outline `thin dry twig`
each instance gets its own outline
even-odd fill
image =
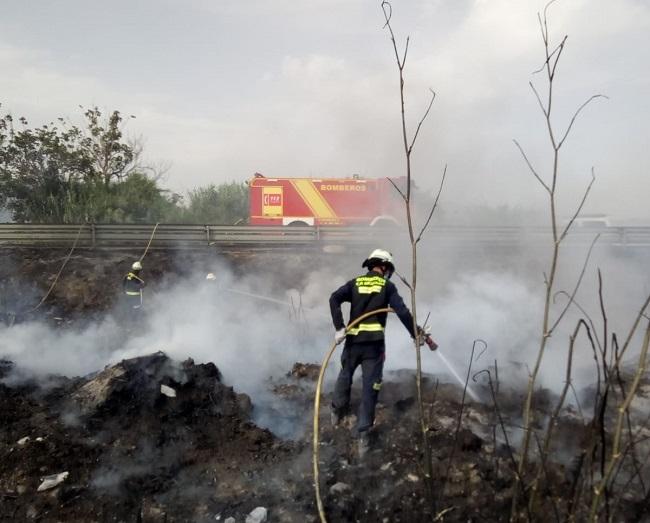
[[[621,438],[625,414],[628,410],[639,386],[642,377],[645,372],[647,362],[648,348],[650,344],[650,322],[647,323],[643,342],[639,356],[637,366],[637,370],[633,382],[628,390],[628,392],[619,408],[613,438],[612,448],[609,460],[601,479],[595,489],[592,501],[589,520],[593,522],[597,521],[600,504],[602,496],[608,487],[614,470],[619,461],[622,457],[622,453],[620,452]]]
[[[430,88],[431,97],[427,107],[417,126],[408,149],[409,153],[411,152],[414,146],[422,126],[428,115],[431,109],[436,97],[436,93]],[[407,40],[407,46],[408,44],[408,38]]]
[[[443,188],[447,172],[447,165],[445,165],[440,185],[433,204],[430,211],[426,221],[420,231],[417,237],[416,242],[418,244],[421,239],[423,234],[428,226],[433,215],[437,207],[438,202]]]
[[[569,300],[571,304],[575,306],[586,319],[588,322],[591,329],[594,333],[594,338],[602,355],[602,347],[601,342],[597,334],[597,331],[593,320],[590,315],[580,304],[575,298],[575,296],[571,296],[567,291],[562,290],[557,292],[553,297],[553,302],[555,303],[558,296],[564,296]]]
[[[540,68],[532,72],[533,75],[538,74],[544,71],[547,67],[549,65],[550,59],[554,57],[554,55],[562,49],[568,37],[566,34],[561,43],[556,46],[554,50],[550,53],[548,57],[540,67]]]
[[[410,291],[412,288],[410,282],[402,275],[397,271],[395,271],[395,273],[400,279],[409,289]]]
[[[452,446],[448,460],[443,484],[439,491],[439,496],[438,505],[443,498],[455,455],[458,445],[458,438],[462,424],[462,417],[464,410],[466,396],[477,343],[485,344],[484,340],[474,340],[469,361],[467,373],[464,385],[462,397],[457,419]]]
[[[585,274],[592,251],[600,235],[596,235],[591,244],[588,251],[583,264],[582,268],[572,292],[567,303],[558,316],[555,321],[551,326],[549,330],[550,334],[554,331],[563,318],[567,311],[571,305],[578,291]]]
[[[609,99],[607,95],[597,94],[593,95],[582,104],[575,112],[569,123],[565,132],[558,144],[558,148],[561,147],[567,138],[578,116],[583,109],[590,103],[595,99],[602,98]]]
[[[405,201],[407,201],[407,197],[403,192],[392,179],[392,178],[389,177],[388,180],[397,191],[403,199]]]
[[[474,361],[477,362],[481,357],[487,350],[488,349],[488,345],[486,341],[482,339],[478,338],[474,340],[474,343],[480,343],[484,346],[483,347],[482,351],[477,355]]]
[[[532,165],[530,161],[522,147],[516,139],[513,139],[513,141],[519,150],[531,172],[548,193],[552,192],[551,191],[550,187],[542,180],[540,176]]]
[[[595,174],[592,166],[591,173],[591,180],[583,194],[582,198],[578,207],[574,213],[565,227],[559,238],[559,241],[562,241],[566,236],[574,222],[577,217],[581,211],[583,207],[590,192],[592,186],[595,180]]]
[[[522,478],[519,475],[517,461],[515,458],[513,449],[508,436],[506,425],[500,410],[497,399],[494,384],[489,369],[484,369],[472,375],[472,379],[475,383],[477,377],[482,374],[486,374],[488,381],[488,387],[490,391],[494,410],[496,416],[504,438],[505,448],[512,466],[512,470],[519,482],[523,482]],[[525,491],[523,493],[525,500],[527,495]],[[527,502],[525,507],[528,507]]]
[[[650,296],[649,294],[639,311],[624,343],[616,358],[616,366],[620,365],[621,362],[637,329],[642,317],[646,317],[645,312],[650,304]]]
[[[585,329],[592,345],[594,344],[593,340],[589,331],[589,327],[583,319],[579,319],[577,323],[572,335],[570,337],[570,341],[567,359],[567,363],[564,387],[557,402],[556,406],[549,419],[547,429],[544,438],[543,445],[539,446],[540,459],[536,476],[531,485],[531,492],[529,504],[531,512],[535,511],[535,502],[539,483],[543,472],[548,477],[546,465],[548,460],[550,445],[552,439],[553,431],[565,402],[568,391],[571,385],[572,369],[574,349],[576,340],[581,328]]]

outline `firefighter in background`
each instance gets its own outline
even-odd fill
[[[126,308],[130,311],[135,311],[141,309],[142,305],[142,292],[145,285],[144,280],[139,276],[142,269],[142,265],[140,261],[137,261],[132,264],[130,272],[123,279],[122,285],[125,298]]]
[[[358,414],[359,453],[362,457],[369,449],[369,430],[374,424],[375,410],[379,392],[381,388],[385,351],[384,333],[387,317],[387,312],[370,316],[346,333],[341,306],[343,302],[350,302],[350,322],[367,312],[388,307],[392,308],[412,337],[415,337],[412,315],[390,279],[395,269],[391,253],[382,249],[375,249],[363,263],[361,267],[369,269],[367,273],[349,281],[331,294],[329,302],[333,323],[336,330],[335,340],[338,344],[345,340],[341,361],[342,367],[336,382],[331,411],[333,426],[338,425],[349,410],[351,388],[354,372],[360,364],[362,368],[362,399]],[[435,350],[437,345],[427,333],[423,338],[431,350]],[[425,334],[419,326],[418,333]]]

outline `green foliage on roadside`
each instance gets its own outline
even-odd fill
[[[123,136],[124,121],[119,111],[114,111],[105,117],[97,107],[83,111],[84,126],[73,125],[60,118],[55,122],[31,129],[23,117],[15,121],[11,115],[0,116],[0,209],[6,209],[14,221],[26,223],[149,223],[156,222],[218,224],[246,223],[248,215],[248,189],[245,183],[231,182],[197,188],[189,192],[186,200],[160,187],[156,177],[146,176],[154,170],[140,164],[141,148],[138,143],[128,143]]]
[[[145,173],[146,168],[139,166],[137,146],[125,142],[122,134],[123,120],[119,112],[114,110],[106,119],[98,108],[84,111],[85,125],[81,127],[69,124],[63,119],[32,129],[23,117],[16,123],[10,114],[0,117],[0,205],[7,208],[15,221],[40,223],[131,222],[155,221],[175,212],[177,199],[168,197]]]
[[[229,225],[245,223],[249,215],[248,200],[248,188],[245,183],[231,182],[217,185],[213,184],[190,191],[188,195],[187,206],[183,209],[182,218],[183,223],[204,223]]]
[[[82,184],[76,184],[71,192],[64,208],[62,223],[79,223],[83,222],[108,223],[150,223],[168,220],[168,216],[172,216],[177,212],[176,203],[164,196],[155,181],[136,171],[123,181],[106,185],[100,182],[94,182]]]

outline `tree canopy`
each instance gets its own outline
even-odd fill
[[[229,224],[245,221],[248,215],[248,196],[245,184],[234,182],[198,188],[189,192],[186,205],[181,196],[161,188],[155,171],[141,163],[142,146],[136,141],[127,141],[123,133],[126,122],[121,113],[115,110],[105,115],[99,108],[83,109],[83,125],[74,125],[62,118],[39,127],[31,128],[25,118],[14,119],[9,113],[0,118],[0,207],[8,210],[14,221],[37,223],[82,223],[87,222],[120,223],[149,222],[218,223]]]
[[[231,182],[218,185],[213,184],[190,191],[188,197],[188,203],[183,213],[183,221],[189,223],[237,224],[244,222],[248,217],[249,212],[248,205],[248,187],[243,183]]]

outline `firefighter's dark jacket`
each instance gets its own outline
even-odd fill
[[[414,338],[412,315],[399,294],[395,285],[389,280],[384,279],[382,275],[374,271],[370,271],[365,275],[352,279],[331,294],[329,302],[333,323],[336,330],[342,330],[345,326],[340,305],[344,302],[350,302],[350,323],[366,312],[378,309],[389,307],[393,309],[410,334]],[[386,322],[387,313],[381,313],[364,319],[361,323],[349,330],[347,338],[348,342],[362,342],[383,341]]]
[[[141,290],[145,286],[145,282],[137,275],[130,271],[124,278],[122,284],[125,294],[130,295],[139,295]]]

